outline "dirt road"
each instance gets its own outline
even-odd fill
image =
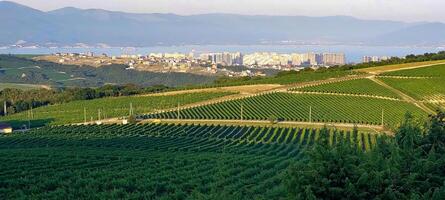
[[[140,122],[141,124],[148,123],[161,123],[184,124],[196,124],[219,125],[240,125],[263,126],[291,127],[310,128],[321,128],[325,126],[330,128],[334,128],[342,130],[352,130],[355,126],[361,131],[372,132],[377,134],[384,133],[391,135],[393,133],[385,129],[381,126],[373,125],[355,124],[341,123],[332,123],[328,122],[324,123],[312,122],[285,121],[276,123],[271,123],[270,121],[256,120],[209,120],[187,119],[179,119],[181,120],[173,119],[150,119],[148,120],[144,120]]]

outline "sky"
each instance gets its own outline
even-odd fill
[[[48,11],[68,6],[87,9],[90,8],[97,8],[109,10],[130,12],[147,13],[172,13],[184,15],[211,13],[224,13],[245,14],[254,15],[258,14],[273,15],[293,15],[316,16],[324,16],[343,15],[352,16],[363,19],[379,19],[412,22],[422,21],[439,22],[445,22],[445,12],[442,11],[445,7],[445,0],[11,0],[40,10]]]

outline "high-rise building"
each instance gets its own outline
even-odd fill
[[[300,66],[305,62],[307,61],[304,58],[303,54],[292,54],[291,57],[292,61],[292,65],[299,66]]]
[[[223,52],[225,53],[211,53],[201,54],[199,57],[200,59],[204,61],[208,61],[212,62],[212,64],[228,66],[237,65],[242,65],[243,63],[243,54],[239,53],[241,52],[232,53],[228,52]]]
[[[346,64],[345,57],[346,56],[342,53],[323,53],[322,57],[324,66],[325,65],[342,65]]]
[[[233,61],[231,53],[225,52],[223,53],[222,54],[222,61],[221,63],[217,63],[217,64],[221,64],[225,66],[231,66],[233,65]]]
[[[313,53],[309,53],[307,54],[308,56],[308,60],[309,64],[315,66],[313,65],[318,65],[319,63],[317,61],[317,54]]]
[[[377,56],[364,56],[362,60],[363,63],[376,62],[382,61],[390,59],[390,57],[386,56],[379,57]]]

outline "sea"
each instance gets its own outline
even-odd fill
[[[435,47],[431,46],[374,46],[352,45],[184,45],[180,46],[163,46],[141,47],[56,47],[32,47],[18,48],[4,47],[0,48],[0,54],[41,54],[64,53],[81,53],[92,52],[95,54],[106,54],[110,56],[116,56],[124,54],[145,55],[152,53],[187,53],[194,52],[195,54],[217,52],[240,52],[244,54],[248,54],[256,52],[296,53],[306,53],[310,52],[319,53],[329,52],[334,53],[344,53],[348,63],[356,63],[362,61],[363,56],[393,56],[402,57],[409,54],[417,54],[432,53],[441,51],[445,51],[445,46],[439,46]]]

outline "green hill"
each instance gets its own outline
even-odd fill
[[[30,125],[36,127],[44,125],[59,125],[77,123],[82,123],[85,119],[89,122],[97,120],[100,118],[102,119],[118,117],[129,117],[130,105],[132,106],[134,114],[140,114],[152,112],[158,109],[165,109],[175,107],[179,104],[186,104],[203,101],[228,95],[233,94],[229,92],[215,92],[213,93],[197,93],[183,94],[168,96],[134,96],[110,98],[104,98],[100,99],[76,101],[63,104],[45,106],[32,110],[32,114],[30,117],[31,111],[23,112],[5,117],[0,117],[0,121],[11,123],[14,127],[18,128],[24,125],[28,126],[28,120],[32,121]]]

